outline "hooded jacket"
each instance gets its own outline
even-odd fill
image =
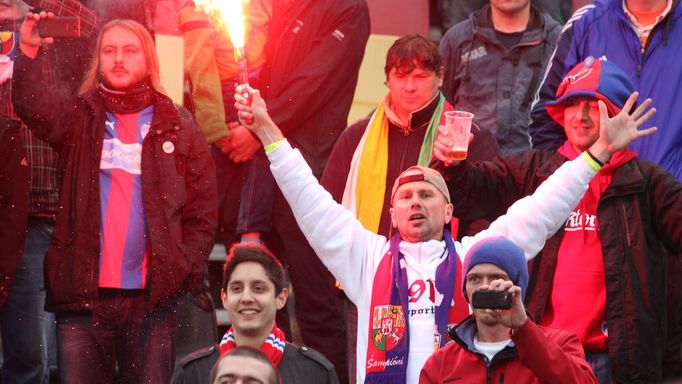
[[[678,0],[673,0],[672,8],[665,18],[654,27],[644,48],[641,43],[623,9],[623,0],[596,0],[576,11],[564,28],[533,104],[531,115],[532,120],[529,131],[532,138],[533,148],[548,150],[555,149],[562,145],[566,138],[563,128],[551,119],[545,109],[545,102],[555,99],[557,89],[567,72],[589,56],[599,58],[603,56],[620,67],[628,76],[639,93],[638,103],[650,97],[657,112],[646,124],[660,128],[657,134],[644,137],[632,143],[630,149],[638,153],[639,157],[658,164],[673,174],[678,180],[682,180],[682,110],[679,106],[678,91],[682,85],[682,70],[679,65],[673,65],[682,59],[682,52],[679,48],[679,43],[682,39],[682,3]]]
[[[75,98],[63,98],[43,86],[40,80],[40,61],[19,54],[15,64],[13,101],[18,115],[40,138],[48,141],[59,153],[58,177],[61,181],[60,203],[52,243],[45,257],[46,286],[47,290],[46,309],[55,312],[90,310],[98,298],[101,214],[100,210],[99,175],[106,109],[102,98],[95,90]],[[217,221],[215,171],[205,140],[187,110],[176,108],[167,96],[157,93],[153,102],[154,114],[149,133],[142,142],[141,169],[144,210],[150,234],[151,258],[148,270],[146,292],[149,311],[184,291],[197,291],[202,289],[208,256],[212,248]]]
[[[484,131],[490,132],[496,137],[499,148],[499,153],[504,155],[530,149],[530,137],[528,133],[528,125],[531,101],[540,82],[546,66],[560,33],[561,27],[553,18],[532,6],[529,24],[518,43],[508,50],[498,39],[492,24],[490,5],[488,4],[465,20],[452,27],[441,40],[439,49],[446,65],[446,71],[442,91],[456,109],[473,112],[475,116],[474,121]]]
[[[614,171],[611,182],[602,194],[598,204],[597,217],[606,277],[606,319],[608,327],[608,346],[613,381],[618,382],[661,382],[666,341],[667,322],[666,280],[679,277],[669,277],[668,256],[679,263],[682,252],[682,185],[671,174],[646,160],[632,159]],[[567,159],[556,151],[529,151],[515,155],[476,163],[464,162],[457,167],[452,167],[446,175],[455,204],[454,215],[465,219],[493,217],[506,210],[515,200],[531,193]],[[564,231],[560,229],[546,244],[544,248],[531,262],[529,269],[531,275],[526,301],[528,310],[535,319],[541,319],[552,287],[557,257]],[[679,345],[677,345],[677,360],[673,364],[679,364]]]

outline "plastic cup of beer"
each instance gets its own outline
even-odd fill
[[[468,148],[472,122],[474,114],[464,111],[445,111],[446,124],[445,127],[453,142],[451,149],[444,154],[449,160],[466,160]]]

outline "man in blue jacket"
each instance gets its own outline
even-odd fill
[[[659,134],[647,137],[632,144],[630,149],[638,153],[639,157],[655,162],[682,180],[682,112],[676,92],[682,84],[682,67],[671,64],[679,61],[682,55],[678,42],[682,40],[682,6],[679,0],[597,0],[576,11],[564,28],[532,109],[530,132],[535,149],[555,149],[562,145],[566,138],[563,128],[549,117],[544,108],[545,102],[553,100],[560,82],[568,71],[589,56],[599,58],[603,56],[623,69],[640,93],[639,102],[651,97],[658,112],[651,120],[652,125],[659,127]]]

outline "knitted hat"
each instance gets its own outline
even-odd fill
[[[396,179],[392,188],[391,197],[391,204],[392,204],[395,193],[400,186],[411,182],[422,181],[430,183],[439,191],[443,194],[448,203],[450,203],[450,196],[448,188],[441,174],[437,171],[428,167],[418,166],[412,166],[402,172],[398,178]]]
[[[555,101],[548,101],[545,105],[546,111],[559,125],[564,126],[564,102],[568,99],[575,96],[587,96],[602,100],[606,105],[610,116],[616,115],[622,108],[629,97],[635,90],[633,85],[628,76],[615,64],[603,59],[596,60],[590,56],[576,66],[566,75],[557,89]]]
[[[521,288],[522,292],[522,298],[525,297],[525,293],[528,285],[528,275],[527,264],[523,249],[505,237],[499,236],[482,239],[473,245],[468,251],[463,264],[463,269],[465,277],[474,266],[483,263],[490,263],[495,265],[505,271],[513,283]],[[466,298],[466,277],[463,280],[463,289]]]

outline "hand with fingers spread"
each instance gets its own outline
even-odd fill
[[[658,128],[652,127],[641,130],[637,129],[656,113],[656,108],[649,108],[652,103],[652,99],[647,99],[633,111],[631,112],[638,96],[638,92],[633,92],[628,99],[620,112],[613,117],[609,117],[607,108],[604,102],[600,100],[598,101],[600,116],[600,129],[599,138],[590,148],[590,152],[604,163],[609,160],[610,156],[615,152],[625,149],[635,140],[641,137],[653,134]]]
[[[20,42],[19,46],[22,53],[28,57],[33,58],[37,57],[40,46],[44,44],[52,44],[55,40],[51,37],[40,37],[37,26],[40,20],[53,18],[54,14],[51,12],[43,12],[36,13],[28,12],[20,29]]]
[[[235,105],[241,124],[251,132],[256,135],[264,146],[277,142],[283,139],[283,135],[267,113],[267,108],[264,99],[260,96],[260,92],[246,85],[241,85],[236,89],[235,96]],[[248,98],[244,96],[244,92],[248,92]]]

